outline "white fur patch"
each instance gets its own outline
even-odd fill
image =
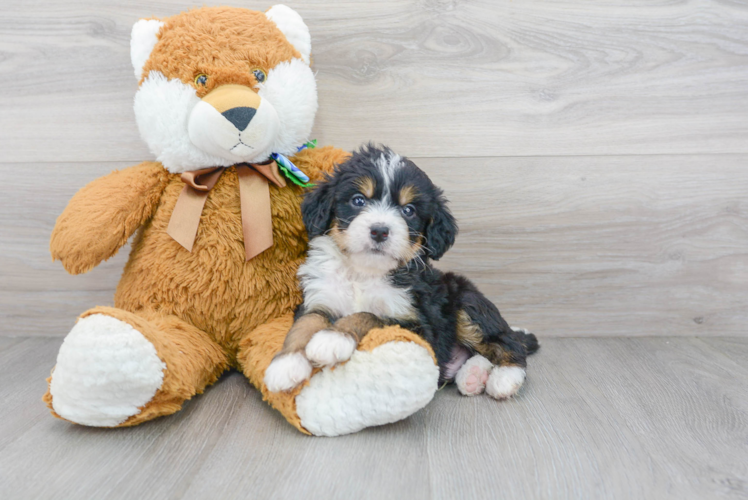
[[[303,353],[298,352],[279,356],[274,359],[266,370],[264,378],[264,382],[270,392],[277,392],[290,390],[309,378],[311,374],[312,368],[311,364],[305,357]]]
[[[416,317],[410,294],[408,289],[395,287],[388,276],[379,268],[369,273],[366,267],[349,261],[350,257],[343,255],[330,236],[320,236],[311,241],[306,262],[300,266],[298,273],[304,292],[304,306],[311,310],[318,306],[342,317],[358,312],[368,312],[380,317],[401,318]]]
[[[398,169],[402,167],[401,157],[394,153],[382,154],[377,162],[377,166],[383,178],[384,186],[382,201],[385,203],[390,201],[391,191],[391,185],[394,179],[395,173]]]
[[[158,20],[152,19],[141,19],[134,24],[131,33],[130,55],[136,78],[138,81],[141,79],[144,67],[149,58],[152,51],[158,41],[158,34],[164,23]]]
[[[355,339],[350,336],[331,330],[323,330],[314,334],[307,345],[305,350],[306,356],[311,362],[317,366],[333,366],[341,362],[348,360],[356,349],[357,343]]]
[[[309,64],[311,51],[311,38],[309,30],[299,14],[292,9],[284,5],[275,5],[266,12],[267,18],[273,21],[291,44],[298,50],[306,64]]]
[[[272,105],[277,114],[279,127],[271,146],[272,152],[281,153],[288,156],[295,154],[298,147],[309,140],[318,106],[317,89],[314,74],[307,64],[297,58],[287,62],[282,62],[269,70],[266,81],[259,85],[258,95]]]
[[[356,351],[348,362],[333,369],[327,368],[314,376],[296,398],[296,407],[302,426],[314,435],[335,436],[356,432],[367,427],[391,423],[405,418],[422,408],[431,401],[438,387],[439,369],[426,349],[412,342],[389,342],[370,351]]]
[[[469,359],[465,363],[458,371],[455,377],[455,382],[461,394],[468,396],[472,396],[480,394],[484,391],[488,379],[493,366],[489,360],[480,355],[475,355]]]
[[[150,401],[162,384],[166,364],[158,357],[155,347],[139,332],[127,323],[102,314],[95,314],[79,320],[65,339],[59,352],[50,387],[55,412],[69,421],[89,426],[114,427],[140,412],[140,408]]]
[[[188,125],[188,134],[192,144],[207,153],[221,157],[233,164],[244,162],[252,162],[264,160],[272,153],[274,138],[278,135],[279,121],[276,111],[267,100],[262,100],[250,122],[244,130],[240,130],[207,102],[201,101],[194,108],[190,115]]]
[[[244,131],[239,131],[217,111],[197,97],[195,88],[176,79],[169,80],[158,71],[151,71],[136,93],[134,107],[136,119],[141,136],[157,159],[172,173],[215,166],[227,167],[237,163],[265,161],[273,152],[292,156],[298,147],[309,139],[317,107],[316,83],[311,69],[301,60],[295,59],[279,64],[268,71],[267,80],[259,86],[258,94],[262,100],[256,115]]]
[[[518,392],[524,382],[526,375],[525,369],[517,366],[495,366],[491,372],[486,385],[486,392],[492,397],[499,400],[510,398]]]

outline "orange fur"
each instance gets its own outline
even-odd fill
[[[217,85],[229,83],[257,86],[251,70],[258,68],[267,71],[281,62],[300,57],[299,53],[286,39],[276,25],[261,12],[225,7],[204,8],[187,11],[167,19],[159,34],[159,40],[143,70],[143,78],[152,70],[158,70],[168,78],[176,78],[187,84],[195,85],[194,78],[201,73],[208,75],[207,87],[197,86],[198,96],[202,97]]]
[[[133,233],[152,216],[158,205],[162,192],[169,180],[169,173],[157,162],[145,162],[140,165],[113,172],[92,182],[77,192],[57,220],[51,237],[50,248],[53,260],[60,260],[66,270],[72,274],[86,273],[102,261],[114,256]]]
[[[129,323],[155,345],[159,354],[168,366],[164,386],[141,412],[121,425],[130,425],[178,410],[183,402],[212,382],[229,366],[243,369],[236,357],[240,343],[251,332],[267,322],[291,313],[301,300],[295,273],[304,258],[308,239],[299,211],[304,189],[290,183],[284,188],[270,187],[274,246],[247,263],[244,256],[237,174],[233,167],[223,174],[208,196],[192,252],[187,252],[165,232],[172,211],[183,185],[178,174],[170,174],[158,163],[148,162],[98,179],[79,191],[59,218],[52,237],[52,253],[71,273],[85,272],[102,260],[115,254],[137,227],[144,224],[133,241],[131,253],[115,295],[115,308],[97,308],[85,313],[81,317],[100,312]],[[345,152],[329,147],[303,150],[292,160],[315,181],[348,156]],[[206,346],[217,345],[226,361],[217,362]],[[183,354],[173,357],[168,346],[181,346]],[[279,350],[287,331],[286,327],[273,354]],[[43,399],[52,407],[49,392]]]

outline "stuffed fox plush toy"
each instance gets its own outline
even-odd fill
[[[338,435],[402,419],[426,405],[435,394],[439,372],[429,345],[414,333],[393,326],[370,332],[347,363],[315,372],[309,381],[291,392],[271,393],[263,386],[264,372],[283,343],[301,297],[295,273],[305,256],[307,241],[300,210],[305,184],[320,179],[348,156],[338,149],[302,147],[308,141],[317,107],[316,83],[310,65],[310,33],[298,13],[280,4],[263,13],[237,8],[198,8],[167,19],[140,19],[132,29],[131,57],[139,87],[133,104],[141,135],[156,158],[97,179],[78,191],[57,221],[51,239],[51,253],[71,274],[85,273],[112,256],[134,235],[132,250],[114,297],[114,307],[96,307],[81,314],[61,347],[44,399],[56,417],[84,425],[106,427],[130,426],[178,411],[184,402],[205,389],[230,367],[241,371],[298,430],[317,435]]]

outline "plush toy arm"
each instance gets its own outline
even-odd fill
[[[349,159],[350,153],[340,149],[328,146],[313,149],[309,148],[301,150],[292,160],[294,164],[310,177],[311,182],[319,182],[323,180],[325,174],[332,173],[335,166]]]
[[[168,173],[160,163],[145,162],[139,165],[114,172],[91,182],[76,193],[57,220],[51,236],[50,249],[53,259],[61,261],[65,269],[72,274],[84,273],[115,254],[133,233],[153,215],[168,180]]]

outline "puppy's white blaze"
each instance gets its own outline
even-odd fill
[[[391,185],[393,181],[396,170],[402,167],[401,158],[400,156],[394,153],[390,153],[381,155],[377,162],[377,166],[383,178],[384,187],[382,201],[386,202],[390,201],[391,193]]]
[[[332,366],[349,359],[355,350],[357,344],[356,340],[349,336],[335,331],[327,330],[323,330],[315,333],[307,345],[305,352],[308,359],[317,366]]]
[[[246,130],[241,133],[215,110],[213,114],[203,106],[197,107],[202,101],[197,95],[195,88],[176,79],[168,79],[159,71],[151,71],[135,94],[134,108],[136,119],[141,136],[157,159],[173,174],[213,166],[230,166],[239,162],[264,161],[272,152],[293,155],[299,146],[309,139],[317,106],[316,84],[312,70],[301,59],[293,59],[268,70],[267,80],[259,86],[258,95],[263,99],[257,113]],[[248,146],[234,149],[241,141]]]
[[[298,352],[280,356],[272,361],[265,373],[264,382],[270,392],[274,392],[287,391],[297,386],[310,377],[312,369],[310,362],[306,359],[303,353]]]
[[[329,235],[311,239],[307,260],[299,267],[298,276],[304,289],[304,306],[310,310],[318,306],[329,310],[336,315],[344,316],[358,312],[369,312],[381,317],[393,317],[397,318],[416,317],[408,289],[395,287],[387,275],[381,272],[373,273],[359,272],[359,268],[351,262],[351,258],[343,254]]]
[[[493,368],[486,384],[486,392],[492,397],[499,400],[510,398],[518,392],[525,380],[526,376],[526,370],[517,366],[497,366]]]
[[[458,371],[455,377],[455,382],[461,394],[468,396],[472,396],[480,394],[484,391],[488,379],[493,366],[491,362],[486,358],[480,355],[475,355],[467,360]]]

